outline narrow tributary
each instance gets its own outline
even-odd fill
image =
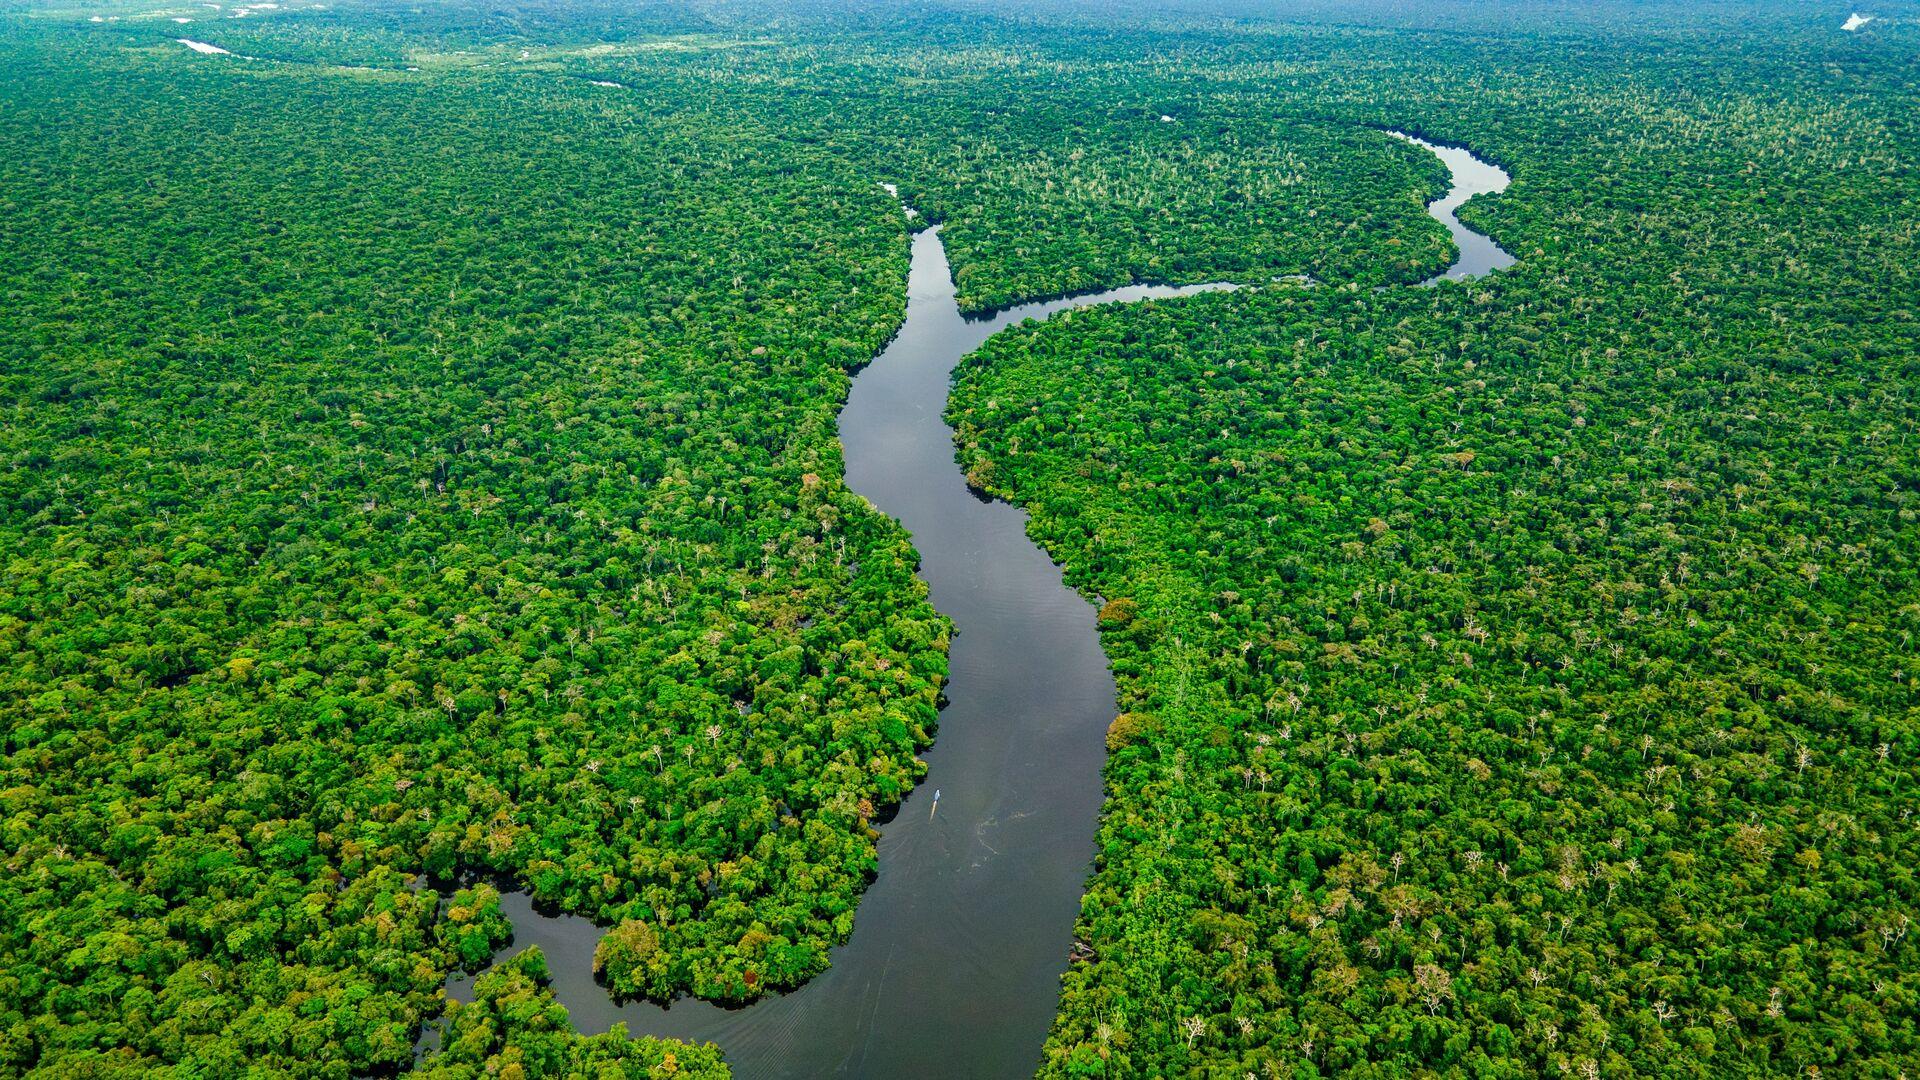
[[[666,1008],[646,1003],[615,1004],[592,976],[592,954],[602,931],[586,918],[537,913],[524,893],[503,898],[517,935],[508,953],[536,944],[545,952],[557,997],[582,1032],[600,1032],[623,1020],[630,1032],[719,1044],[739,1077],[1011,1077],[1032,1075],[1056,1005],[1098,825],[1105,730],[1115,711],[1115,690],[1088,601],[1062,584],[1061,570],[1026,537],[1024,511],[978,497],[966,487],[943,416],[954,366],[996,332],[1017,323],[1092,304],[1141,301],[1233,288],[1225,283],[1184,287],[1139,286],[1024,305],[981,318],[962,316],[939,231],[926,228],[913,236],[906,319],[894,341],[855,379],[839,422],[848,484],[911,531],[933,604],[955,623],[947,696],[926,778],[881,832],[878,878],[861,899],[853,936],[832,954],[830,970],[794,992],[733,1011],[688,998]],[[1439,152],[1454,172],[1454,191],[1428,207],[1454,234],[1462,258],[1442,278],[1472,276],[1513,262],[1490,239],[1459,226],[1452,213],[1469,166],[1475,193],[1505,187],[1506,175],[1463,152],[1421,143]],[[459,977],[448,987],[452,996],[469,997],[471,978]]]

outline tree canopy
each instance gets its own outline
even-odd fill
[[[1505,274],[1426,290],[1281,287],[1082,312],[994,339],[959,378],[951,410],[971,477],[1031,511],[1031,531],[1105,607],[1101,627],[1121,685],[1099,862],[1080,922],[1089,957],[1070,972],[1045,1071],[1049,1075],[1902,1075],[1916,1063],[1913,862],[1919,532],[1915,523],[1915,116],[1911,61],[1865,54],[1828,28],[1738,52],[1719,39],[1663,52],[1581,50],[1543,65],[1531,40],[1429,40],[1419,56],[1382,46],[1318,72],[1312,108],[1363,124],[1411,126],[1494,157],[1516,177],[1508,192],[1466,213],[1521,260]],[[1223,71],[1220,95],[1270,96],[1277,60]]]
[[[594,967],[613,994],[743,1003],[819,975],[876,869],[873,820],[915,784],[934,733],[951,627],[928,603],[904,531],[845,488],[833,422],[850,380],[899,326],[908,257],[892,184],[944,232],[966,309],[1144,280],[1241,282],[1243,291],[1066,316],[998,337],[960,373],[951,410],[968,476],[1030,510],[1032,534],[1094,595],[1120,687],[1099,853],[1044,1070],[1051,1075],[1898,1075],[1917,1066],[1913,959],[1916,562],[1916,22],[1893,15],[1853,33],[1799,4],[1304,5],[1284,23],[1226,0],[1125,15],[1097,0],[1056,7],[546,3],[151,5],[9,0],[0,25],[0,1073],[722,1075],[713,1049],[572,1032],[535,951],[511,954],[501,888],[606,925]],[[1512,188],[1461,212],[1521,260],[1496,278],[1415,289],[1451,257],[1446,231],[1422,212],[1446,170],[1384,127],[1469,146],[1514,174]],[[480,972],[473,1004],[446,1002],[452,971]]]

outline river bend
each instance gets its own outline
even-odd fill
[[[525,893],[502,898],[517,935],[507,954],[536,944],[545,952],[557,997],[582,1032],[600,1032],[623,1020],[630,1032],[719,1044],[738,1077],[1008,1077],[1033,1075],[1053,1012],[1090,863],[1101,801],[1104,732],[1115,711],[1115,689],[1088,601],[1063,584],[1061,570],[1026,537],[1024,510],[978,497],[965,486],[943,416],[954,366],[1002,328],[1084,305],[1151,300],[1236,287],[1221,283],[1184,287],[1140,286],[1023,305],[980,318],[963,317],[937,227],[913,235],[906,318],[897,336],[854,381],[839,421],[848,485],[910,530],[935,607],[954,621],[949,684],[927,776],[880,832],[878,877],[861,899],[851,940],[832,953],[830,969],[798,990],[733,1011],[691,998],[664,1007],[642,1002],[615,1004],[593,978],[592,955],[602,931],[584,917],[536,913]],[[1488,238],[1459,224],[1452,211],[1473,194],[1504,189],[1507,175],[1466,152],[1401,136],[1436,151],[1454,173],[1450,192],[1428,208],[1449,229],[1461,253],[1450,270],[1429,282],[1477,276],[1514,262]],[[449,983],[450,996],[469,997],[471,977]]]

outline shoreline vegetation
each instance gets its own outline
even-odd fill
[[[620,993],[745,1003],[819,978],[876,870],[875,822],[924,774],[952,644],[905,531],[847,487],[835,420],[852,378],[899,329],[909,261],[883,176],[942,233],[962,312],[1149,281],[1317,282],[1078,312],[997,335],[956,373],[948,414],[969,481],[1026,511],[1030,536],[1092,595],[1118,690],[1097,847],[1044,1075],[1896,1075],[1920,1066],[1911,924],[1919,533],[1914,514],[1915,25],[1891,9],[1856,27],[1795,4],[1303,5],[1285,23],[1227,0],[1146,16],[1088,0],[1040,13],[999,3],[899,13],[869,5],[527,3],[510,15],[458,1],[406,13],[358,1],[225,7],[19,1],[0,7],[0,221],[0,268],[0,713],[0,1073],[725,1074],[712,1048],[573,1033],[541,955],[493,960],[510,931],[493,886],[427,890],[426,879],[477,873],[609,926],[601,969]],[[1422,209],[1446,190],[1446,168],[1385,128],[1476,150],[1513,181],[1457,215],[1519,260],[1499,275],[1412,290],[1449,264],[1449,233]],[[477,975],[475,1004],[443,1006],[451,970]],[[450,1037],[416,1060],[415,1037],[445,1009]]]

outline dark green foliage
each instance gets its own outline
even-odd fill
[[[711,1045],[695,1047],[648,1038],[628,1039],[623,1030],[584,1039],[572,1034],[567,1013],[545,988],[547,965],[538,949],[528,949],[494,968],[476,980],[474,1002],[449,1006],[441,1048],[426,1058],[417,1074],[437,1080],[496,1077],[506,1080],[547,1077],[569,1080],[633,1080],[668,1077],[690,1080],[722,1080],[730,1074]]]
[[[7,22],[0,227],[36,239],[0,254],[5,563],[1,604],[11,908],[34,914],[8,923],[5,1061],[40,1066],[109,1047],[145,1062],[285,1061],[338,1073],[398,1065],[447,968],[478,966],[506,931],[485,893],[455,897],[439,915],[417,876],[489,875],[612,925],[599,974],[620,995],[744,1000],[821,972],[875,866],[868,817],[915,783],[944,667],[946,627],[926,606],[903,536],[842,487],[831,419],[851,368],[871,357],[899,319],[904,231],[876,181],[892,174],[950,224],[973,302],[1142,277],[1253,274],[1316,254],[1343,273],[1387,231],[1437,259],[1440,231],[1412,211],[1438,181],[1432,162],[1345,125],[1301,125],[1282,145],[1269,121],[1157,119],[1180,92],[1158,76],[1104,74],[1065,98],[1048,74],[1079,45],[1029,71],[1011,33],[930,83],[915,48],[706,34],[628,44],[583,25],[537,38],[452,8],[405,23],[352,7],[178,24],[143,11]],[[203,965],[218,1012],[184,1030],[166,994],[146,1014],[114,1003]],[[332,898],[362,890],[411,931],[376,962],[359,944],[317,945],[371,917]],[[1366,157],[1380,181],[1334,188],[1306,174],[1308,160]],[[282,1009],[288,979],[385,1027]],[[1135,169],[1134,196],[1166,185],[1177,212],[1088,198]],[[91,933],[113,934],[127,972],[79,962]],[[1001,243],[994,218],[1048,226],[1035,245]],[[173,36],[193,34],[255,59],[193,54]],[[1301,199],[1329,190],[1354,219],[1320,215]],[[1077,179],[1083,159],[1108,163],[1092,188]],[[982,101],[1017,123],[974,124]]]
[[[1037,296],[1084,292],[1142,281],[1264,280],[1280,274],[1307,274],[1319,279],[1376,283],[1415,280],[1445,252],[1445,233],[1414,212],[1424,191],[1440,189],[1444,171],[1431,156],[1383,149],[1376,134],[1358,127],[1276,119],[1264,101],[1220,102],[1130,75],[1067,91],[1050,81],[1029,87],[1016,78],[1004,112],[990,112],[955,152],[930,154],[930,176],[914,186],[931,219],[944,222],[962,309],[986,310]],[[1157,99],[1179,116],[1146,105]],[[1115,109],[1115,97],[1141,103]]]
[[[487,890],[455,895],[445,915],[406,875],[491,873],[573,911],[651,925],[670,963],[608,974],[633,993],[744,998],[816,975],[875,865],[868,814],[912,785],[934,722],[947,628],[925,603],[903,534],[843,488],[831,421],[851,367],[872,356],[900,316],[902,228],[878,188],[843,165],[696,112],[614,112],[577,82],[448,75],[443,82],[198,56],[174,44],[123,52],[8,25],[0,120],[0,233],[34,240],[0,248],[0,508],[0,710],[5,713],[0,944],[0,1071],[94,1060],[169,1062],[220,1075],[236,1062],[291,1063],[336,1076],[403,1065],[448,967],[480,965],[507,933]]]
[[[869,817],[913,784],[935,721],[948,627],[926,604],[905,536],[844,489],[832,421],[848,382],[899,320],[904,232],[882,178],[943,224],[967,307],[1145,279],[1324,282],[1067,317],[1001,341],[963,377],[954,409],[969,475],[1031,507],[1035,533],[1108,603],[1100,620],[1122,686],[1102,850],[1047,1070],[1076,1075],[1898,1074],[1916,1063],[1911,800],[1915,709],[1915,104],[1911,25],[1851,37],[1793,4],[1505,6],[1500,17],[1438,3],[1421,18],[1445,31],[1171,24],[1115,31],[1098,3],[1047,26],[986,11],[772,10],[588,4],[343,4],[180,23],[130,3],[54,12],[0,3],[0,856],[0,1072],[359,1075],[406,1069],[449,970],[480,968],[509,937],[494,886],[423,887],[484,877],[608,925],[595,967],[618,994],[744,1000],[820,973],[875,865]],[[572,1034],[531,953],[484,974],[423,1069],[449,1075],[719,1075],[712,1050]],[[1464,211],[1523,260],[1500,280],[1422,292],[1399,287],[1445,264],[1444,231],[1418,212],[1443,170],[1378,126],[1469,143],[1516,174],[1508,195]],[[1400,5],[1372,5],[1352,22],[1401,27]],[[198,56],[179,35],[263,59]]]
[[[478,971],[487,965],[497,950],[511,942],[514,928],[501,910],[499,891],[491,885],[481,884],[472,888],[456,890],[435,928],[440,943],[453,953],[455,962],[466,971]]]
[[[1468,214],[1522,259],[1508,275],[1426,291],[1287,287],[1077,313],[997,339],[960,377],[952,410],[967,467],[1033,511],[1032,532],[1109,606],[1101,624],[1122,686],[1100,860],[1080,929],[1098,957],[1070,973],[1046,1071],[1053,1075],[1901,1075],[1917,1065],[1913,793],[1920,717],[1920,526],[1916,526],[1916,153],[1911,49],[1866,55],[1828,26],[1753,50],[1578,49],[1547,63],[1531,41],[1428,41],[1417,56],[1375,44],[1318,72],[1312,108],[1369,124],[1408,124],[1483,149],[1516,174],[1509,193]],[[1294,44],[1283,36],[1264,61],[1252,45],[1222,74],[1221,94],[1306,108],[1260,79]]]

